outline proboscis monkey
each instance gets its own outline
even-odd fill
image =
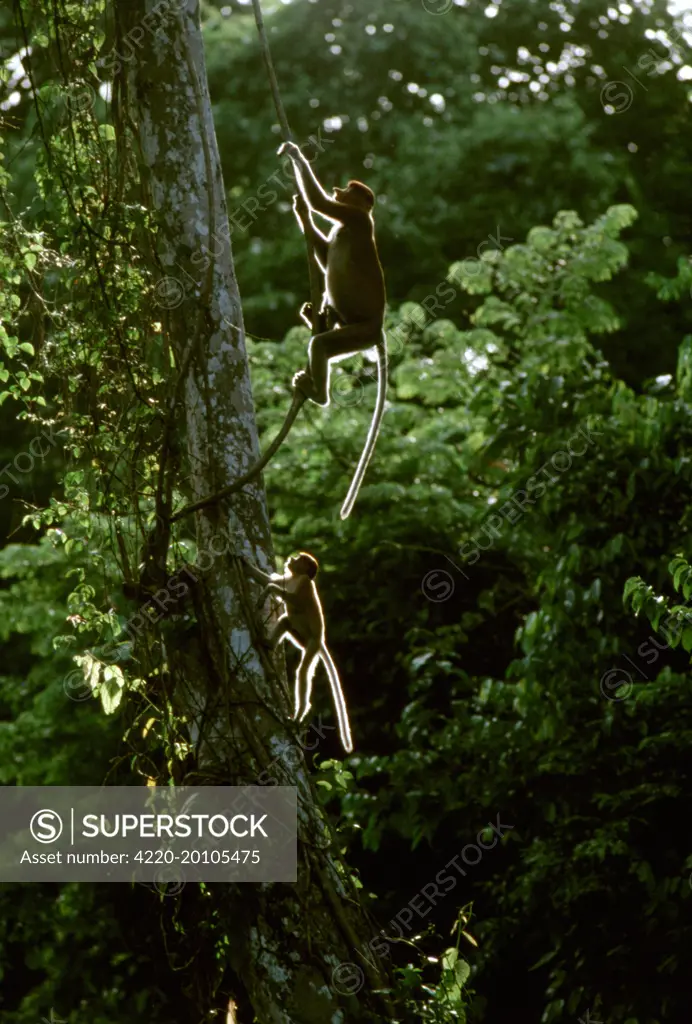
[[[267,584],[259,600],[262,605],[270,594],[274,594],[284,602],[285,610],[278,620],[269,638],[272,648],[285,638],[289,639],[302,653],[295,679],[294,717],[296,721],[303,721],[310,711],[313,677],[319,661],[323,663],[329,679],[342,745],[348,754],[353,748],[347,708],[338,673],[326,644],[324,618],[315,582],[319,566],[317,560],[309,553],[301,552],[287,560],[284,574],[268,575],[246,560],[249,574],[258,582]]]
[[[375,409],[363,450],[340,514],[343,520],[350,514],[376,443],[384,410],[387,386],[387,360],[386,337],[383,326],[386,297],[383,273],[376,246],[372,211],[375,198],[373,192],[361,182],[352,180],[345,189],[335,187],[330,197],[320,184],[296,143],[284,142],[278,152],[287,154],[293,162],[299,193],[294,199],[294,210],[302,229],[313,245],[316,259],[324,275],[323,309],[328,308],[339,324],[330,323],[330,329],[310,338],[308,369],[295,375],[293,385],[303,391],[310,400],[326,407],[329,403],[330,362],[376,347],[378,368],[378,388]],[[312,218],[313,211],[331,221],[333,225],[328,237],[317,228]],[[300,315],[307,321],[305,305]]]

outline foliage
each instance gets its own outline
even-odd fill
[[[529,972],[533,1012],[546,1021],[568,1020],[587,1011],[620,1022],[677,1019],[688,1003],[683,959],[676,953],[689,931],[689,851],[668,822],[672,807],[685,809],[689,713],[687,658],[660,661],[663,645],[634,631],[618,595],[636,566],[661,581],[668,549],[683,549],[671,567],[676,587],[690,588],[687,529],[692,408],[687,401],[690,338],[682,342],[677,379],[661,377],[639,396],[614,377],[592,340],[618,329],[618,315],[594,288],[626,267],[627,253],[619,234],[635,222],[631,207],[614,207],[586,227],[573,212],[530,232],[526,242],[450,267],[446,288],[463,286],[483,298],[465,331],[411,303],[391,320],[393,386],[386,427],[353,518],[343,527],[330,512],[344,485],[337,466],[354,458],[369,415],[370,401],[349,401],[297,427],[273,468],[270,485],[280,546],[288,551],[299,542],[328,555],[327,577],[341,582],[326,611],[339,663],[352,686],[352,702],[370,709],[356,729],[362,753],[354,758],[358,785],[338,801],[355,862],[367,865],[380,890],[390,882],[372,864],[406,836],[410,846],[406,890],[422,889],[480,826],[497,815],[512,829],[460,890],[476,897],[475,1013],[491,1019],[510,1010]],[[252,359],[258,395],[289,370],[298,333],[287,338],[287,355],[267,344],[254,346]],[[667,605],[650,587],[629,585],[628,595],[657,625]],[[346,364],[337,370],[335,395],[361,395],[368,375]],[[656,957],[651,959],[636,940],[641,905]],[[439,927],[453,914],[457,893],[434,914]],[[380,694],[357,682],[373,674],[381,680]],[[307,487],[299,496],[288,483],[300,473]],[[406,678],[410,697],[405,707],[395,698]],[[402,898],[395,889],[385,901],[396,912]],[[395,635],[397,622],[410,624],[404,643]],[[666,978],[665,996],[656,996],[659,974]],[[386,517],[386,538],[372,531]],[[401,712],[396,738],[388,725]],[[672,624],[686,614],[676,605]],[[308,445],[317,430],[323,443]]]
[[[24,67],[35,102],[35,131],[51,145],[37,150],[33,160],[33,207],[19,211],[0,168],[3,221],[0,232],[0,320],[2,416],[17,422],[2,480],[3,526],[21,508],[21,543],[5,546],[0,556],[0,597],[4,662],[0,685],[0,781],[6,785],[138,783],[143,775],[168,777],[183,754],[170,735],[175,723],[167,707],[121,702],[125,685],[140,692],[142,661],[134,669],[131,647],[121,637],[130,610],[121,587],[136,574],[140,545],[152,519],[158,482],[164,400],[174,373],[141,254],[149,217],[131,196],[137,181],[123,179],[104,105],[93,102],[93,48],[104,43],[93,23],[103,12],[103,5],[36,4],[21,25],[26,45],[36,57]],[[3,889],[0,933],[1,1015],[10,1024],[33,1024],[41,1016],[75,1022],[86,1014],[94,1021],[170,1019],[181,993],[175,977],[159,988],[158,971],[170,972],[165,948],[147,941],[166,917],[159,897],[134,889],[115,900],[97,887],[9,887]],[[57,32],[61,59],[49,69],[54,81],[40,81]],[[31,485],[42,489],[38,503]]]
[[[494,236],[522,239],[534,224],[549,223],[560,209],[574,209],[590,221],[611,204],[632,203],[641,212],[630,271],[604,289],[623,321],[606,350],[617,371],[629,383],[672,369],[680,335],[692,329],[690,304],[676,301],[663,318],[652,310],[643,281],[650,270],[670,276],[678,258],[685,257],[689,228],[686,169],[690,160],[689,81],[679,75],[687,47],[663,0],[626,10],[595,0],[542,6],[538,17],[536,4],[450,4],[323,0],[266,6],[272,49],[289,122],[300,141],[319,134],[324,144],[315,167],[326,184],[350,176],[363,177],[377,193],[378,240],[392,303],[421,299],[453,261],[472,256]],[[262,337],[282,337],[306,293],[302,240],[293,231],[290,203],[293,181],[279,170],[275,154],[278,130],[249,7],[223,5],[224,14],[209,14],[208,63],[219,141],[229,193],[234,254],[250,332]],[[471,305],[460,297],[454,315]]]

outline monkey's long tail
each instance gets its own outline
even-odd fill
[[[340,511],[340,516],[343,520],[348,517],[353,507],[375,447],[385,407],[387,388],[387,358],[386,335],[382,328],[381,339],[377,345],[378,385],[376,404],[365,444],[346,497]]]
[[[345,751],[349,753],[353,751],[353,746],[347,709],[338,673],[330,654],[325,644],[323,643],[320,652],[321,657],[329,679],[333,700],[338,722],[341,741]]]

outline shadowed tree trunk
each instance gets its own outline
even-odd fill
[[[199,551],[213,553],[194,591],[194,622],[174,615],[161,628],[161,642],[175,706],[186,715],[197,753],[196,770],[183,781],[247,785],[272,779],[298,788],[298,883],[213,885],[180,895],[182,930],[194,936],[188,986],[194,1006],[190,1019],[201,1020],[233,992],[241,1002],[239,1024],[250,1024],[251,1016],[242,1017],[243,1002],[250,1005],[260,1024],[340,1024],[391,1019],[385,979],[377,966],[356,953],[374,936],[345,868],[340,864],[314,793],[304,756],[291,726],[285,676],[278,674],[258,637],[255,589],[249,588],[238,556],[248,557],[267,570],[274,561],[265,496],[261,477],[227,500],[182,520],[182,529],[195,528]],[[150,259],[159,279],[156,318],[161,319],[173,359],[161,457],[159,511],[168,514],[171,500],[196,501],[234,481],[257,460],[259,449],[239,298],[231,254],[225,197],[207,86],[197,0],[175,0],[170,4],[130,0],[116,4],[116,51],[121,57],[114,88],[120,151],[124,157],[136,142],[144,204],[154,214]],[[218,535],[231,539],[220,550]]]

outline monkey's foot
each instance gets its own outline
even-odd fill
[[[300,713],[296,715],[296,722],[303,722],[308,716],[311,709],[311,704],[307,704],[307,706]]]
[[[286,154],[293,159],[296,158],[300,159],[302,155],[300,148],[292,141],[284,141],[279,147],[277,151],[277,155],[281,155]]]
[[[317,404],[325,406],[329,404],[328,399],[328,395],[319,393],[316,388],[313,379],[308,371],[301,371],[294,376],[292,383],[294,388],[299,390],[310,400]]]

